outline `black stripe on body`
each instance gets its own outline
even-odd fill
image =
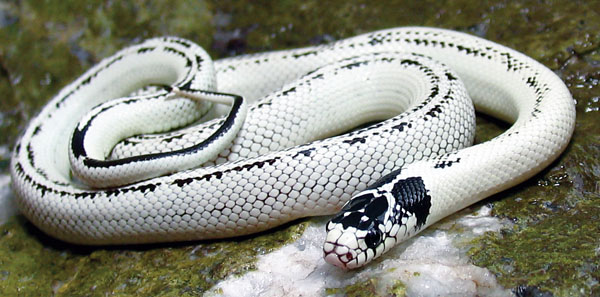
[[[71,146],[74,154],[77,157],[84,156],[83,164],[89,167],[100,168],[105,168],[129,164],[136,162],[141,162],[159,159],[167,157],[181,156],[195,153],[202,150],[229,131],[232,127],[243,103],[243,97],[236,95],[203,91],[201,92],[217,95],[226,95],[234,98],[231,111],[225,119],[222,125],[211,135],[203,141],[199,143],[189,147],[174,151],[157,153],[135,156],[114,160],[101,160],[88,158],[83,143],[85,135],[92,121],[91,119],[82,130],[76,129],[73,135]]]

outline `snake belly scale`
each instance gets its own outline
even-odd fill
[[[566,148],[574,128],[575,112],[573,99],[563,82],[551,71],[532,59],[507,47],[462,33],[433,28],[411,27],[377,31],[319,46],[234,57],[212,62],[206,53],[191,42],[176,38],[157,38],[123,50],[99,63],[56,95],[30,123],[15,147],[11,165],[12,182],[21,212],[44,232],[66,241],[81,244],[127,244],[221,238],[259,232],[301,217],[332,214],[342,209],[327,225],[327,238],[324,245],[325,261],[343,268],[360,267],[402,241],[444,217],[493,194],[520,183],[549,165]],[[88,148],[99,147],[98,156],[118,160],[138,155],[169,154],[201,142],[228,122],[222,118],[194,124],[211,106],[181,98],[169,99],[169,90],[107,102],[149,84],[170,84],[183,89],[240,94],[250,101],[261,100],[251,105],[237,135],[201,167],[180,171],[129,184],[102,189],[86,186],[70,176],[69,155],[70,139],[80,120],[91,120],[90,110],[107,110],[106,120],[122,127],[113,131],[110,125],[96,129],[109,135],[89,138]],[[469,96],[477,110],[512,123],[511,128],[492,140],[467,148],[473,142],[474,113]],[[165,131],[193,123],[190,127],[157,135],[139,135],[112,146],[121,138],[142,133]],[[384,120],[344,135],[323,139],[364,123]],[[167,117],[145,106],[169,110]],[[123,111],[129,108],[140,110],[141,115]]]

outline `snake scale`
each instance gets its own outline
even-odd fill
[[[434,28],[410,27],[377,31],[323,45],[233,57],[213,62],[197,44],[175,37],[154,38],[122,50],[100,62],[62,90],[34,117],[15,147],[11,164],[12,182],[22,214],[47,234],[72,243],[91,245],[126,244],[223,238],[263,231],[301,217],[336,214],[327,225],[327,238],[323,248],[326,261],[342,268],[358,268],[442,218],[484,198],[522,182],[548,166],[566,148],[574,128],[575,112],[573,99],[563,82],[550,70],[529,57],[501,45],[463,33]],[[491,140],[473,146],[474,110],[470,97],[477,110],[513,124],[508,130]],[[231,108],[221,105],[212,106],[211,101],[233,104]]]

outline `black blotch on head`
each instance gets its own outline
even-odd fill
[[[384,238],[380,226],[384,224],[384,219],[389,208],[389,204],[386,197],[375,192],[367,192],[353,198],[343,207],[342,211],[331,220],[332,223],[342,224],[343,228],[353,227],[367,232],[364,239],[369,249],[375,249],[379,246]]]
[[[343,224],[343,228],[354,227],[363,230],[369,230],[376,224],[383,224],[384,219],[389,207],[389,204],[385,196],[370,192],[367,192],[352,198],[342,209],[339,214],[334,217],[331,222]]]
[[[387,199],[383,196],[379,196],[373,199],[368,203],[365,209],[365,215],[369,217],[369,219],[373,220],[377,220],[382,223],[385,218],[385,215],[388,210],[389,205]]]
[[[331,220],[332,222],[342,224],[343,228],[354,227],[358,227],[358,226],[363,215],[359,212],[352,212],[348,215],[344,215],[345,213],[346,212],[341,212],[337,215]]]
[[[344,205],[341,212],[357,211],[361,209],[363,209],[375,198],[374,195],[370,194],[366,194],[353,197],[349,202]]]

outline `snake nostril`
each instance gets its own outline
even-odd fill
[[[347,252],[345,255],[348,262],[353,260],[353,254],[351,252]]]

